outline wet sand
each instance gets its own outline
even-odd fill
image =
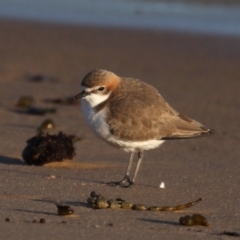
[[[0,140],[0,168],[1,174],[0,213],[1,239],[88,239],[92,238],[109,239],[220,239],[223,231],[232,231],[240,233],[240,198],[239,187],[240,177],[239,173],[240,165],[239,139],[240,99],[240,39],[231,37],[183,34],[157,31],[147,31],[83,27],[85,26],[52,25],[0,20]],[[44,103],[43,99],[73,96],[80,91],[80,81],[85,74],[96,67],[111,70],[119,75],[138,78],[154,85],[171,105],[181,113],[195,119],[216,131],[214,136],[205,138],[165,142],[161,148],[146,152],[135,186],[129,189],[114,188],[103,184],[109,181],[119,180],[123,177],[128,161],[129,155],[106,144],[94,136],[86,126],[79,105],[69,106],[60,106]],[[62,131],[68,134],[75,134],[84,139],[76,144],[76,155],[73,160],[66,163],[40,167],[26,165],[21,158],[21,153],[28,139],[36,134],[36,129],[45,118],[52,118],[58,127],[52,132]],[[109,198],[120,197],[132,202],[150,205],[176,205],[203,198],[202,202],[191,208],[176,212],[158,212],[123,210],[94,210],[86,206],[86,199],[92,190],[100,193]],[[36,105],[44,107],[57,107],[57,113],[44,116],[32,116],[16,112],[15,103],[21,95],[32,95],[36,100]],[[183,227],[178,224],[179,217],[195,213],[203,214],[210,223],[210,227]],[[54,201],[70,205],[75,209],[75,217],[58,217]],[[29,77],[35,74],[45,74],[54,78],[37,83],[28,81]],[[34,219],[39,220],[41,217],[46,220],[46,224],[32,223]],[[165,183],[166,189],[158,188],[161,182]],[[5,222],[5,218],[9,218],[11,223]]]

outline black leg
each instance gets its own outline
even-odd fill
[[[120,181],[116,182],[112,182],[106,183],[110,186],[118,186],[126,188],[131,186],[132,184],[133,186],[133,183],[128,176],[126,176]]]

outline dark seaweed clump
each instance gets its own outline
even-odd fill
[[[30,165],[36,165],[41,166],[47,163],[58,161],[61,161],[65,159],[71,159],[73,158],[75,154],[75,150],[73,144],[72,138],[66,135],[61,132],[60,132],[56,135],[51,135],[47,133],[40,133],[33,137],[28,140],[27,141],[27,145],[23,151],[22,156],[25,162]]]

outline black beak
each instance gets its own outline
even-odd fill
[[[84,91],[82,91],[82,92],[73,97],[73,100],[77,100],[76,99],[85,97],[90,94]]]

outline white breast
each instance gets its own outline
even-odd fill
[[[88,125],[95,134],[105,140],[107,140],[109,137],[110,131],[109,133],[109,128],[106,122],[106,113],[105,109],[102,110],[98,112],[95,112],[88,102],[84,99],[82,99],[82,108],[85,119]]]

